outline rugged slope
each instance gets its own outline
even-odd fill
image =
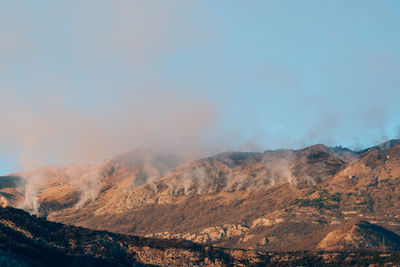
[[[9,257],[11,262],[15,261],[28,265],[75,266],[92,265],[111,266],[172,265],[176,266],[203,265],[217,266],[233,264],[234,259],[221,249],[201,246],[187,241],[171,240],[162,240],[132,236],[127,236],[101,231],[97,231],[50,222],[42,218],[34,217],[23,211],[11,208],[0,208],[0,248],[5,256]]]
[[[360,250],[319,252],[321,251],[308,252],[310,251],[284,253],[280,252],[268,252],[232,249],[225,249],[200,245],[184,240],[164,240],[116,234],[103,231],[97,231],[50,222],[43,218],[38,218],[18,209],[8,208],[0,208],[0,263],[4,266],[269,266],[273,265],[286,266],[305,266],[351,264],[355,265],[384,264],[388,266],[400,264],[400,253],[396,251],[389,251],[385,252],[376,250],[372,251]]]
[[[49,219],[100,229],[106,229],[126,233],[133,233],[148,236],[170,238],[182,238],[201,243],[231,247],[273,249],[295,249],[292,236],[285,242],[280,241],[278,225],[284,229],[297,229],[299,223],[285,220],[281,213],[282,208],[289,205],[302,195],[303,191],[318,185],[334,175],[352,160],[358,158],[357,154],[344,149],[334,149],[321,145],[317,145],[301,150],[289,150],[267,151],[263,153],[224,153],[194,162],[180,168],[149,184],[119,192],[111,198],[103,199],[101,194],[98,199],[78,211],[66,209],[49,215]],[[299,235],[306,235],[318,229],[319,225],[301,225],[299,231]],[[312,244],[306,249],[312,249],[317,244]],[[270,230],[274,232],[274,236],[268,235]],[[292,225],[287,228],[282,223]]]
[[[360,220],[353,220],[352,222],[346,223],[334,230],[330,232],[321,240],[317,246],[318,249],[325,250],[338,250],[362,248],[380,248],[384,250],[388,249],[395,250],[400,250],[400,236],[382,227]]]
[[[157,154],[148,150],[134,150],[111,158],[102,163],[89,165],[85,164],[74,164],[66,166],[51,165],[47,165],[40,168],[6,176],[0,176],[0,203],[4,203],[3,205],[17,206],[34,213],[46,216],[49,213],[67,208],[71,208],[78,209],[95,200],[100,193],[108,197],[113,195],[115,191],[124,191],[151,182],[151,181],[164,175],[173,170],[182,163],[181,159],[172,155]]]
[[[91,228],[152,237],[171,238],[181,238],[200,243],[227,247],[278,250],[320,249],[320,242],[331,232],[357,218],[379,225],[395,232],[400,232],[400,174],[400,140],[392,140],[381,145],[356,152],[343,148],[330,148],[323,145],[317,145],[298,150],[280,150],[257,153],[228,152],[180,166],[179,159],[147,152],[133,152],[114,158],[96,166],[97,176],[90,171],[91,165],[73,177],[81,177],[77,183],[68,173],[76,172],[76,166],[62,167],[73,171],[63,171],[59,174],[47,174],[47,184],[37,190],[38,214],[52,220]],[[25,187],[3,187],[0,192],[6,201],[14,205],[11,195],[16,199],[29,195],[29,178],[18,178],[26,183]],[[14,178],[0,176],[0,185],[3,178],[8,186]],[[150,153],[150,160],[143,160]]]

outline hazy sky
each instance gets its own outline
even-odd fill
[[[359,148],[400,136],[400,1],[139,1],[39,1],[1,1],[0,7],[0,175],[46,163],[99,162],[110,156],[133,148],[140,147],[192,156],[201,156],[225,150],[260,150],[291,147],[296,148],[316,143]]]

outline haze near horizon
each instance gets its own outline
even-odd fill
[[[333,3],[313,1],[291,2],[253,1],[245,2],[122,1],[39,1],[5,2],[0,4],[0,175],[49,163],[66,164],[74,162],[94,163],[131,149],[144,148],[195,158],[228,150],[253,151],[282,148],[297,148],[318,143],[334,146],[339,145],[356,149],[369,146],[399,137],[400,91],[400,3],[396,1],[340,1]]]

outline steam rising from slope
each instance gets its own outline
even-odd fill
[[[74,202],[74,209],[80,209],[91,202],[95,200],[103,188],[107,186],[107,189],[114,188],[119,192],[128,190],[144,184],[152,185],[156,189],[153,183],[156,179],[176,168],[182,162],[181,158],[171,155],[154,153],[153,151],[139,149],[127,152],[107,160],[102,163],[96,164],[72,164],[67,166],[47,165],[40,168],[31,170],[18,174],[25,178],[24,183],[21,182],[20,187],[24,189],[25,195],[20,207],[28,210],[33,213],[38,213],[40,206],[40,201],[44,202],[57,200],[61,198],[69,199],[68,203]]]
[[[73,177],[71,181],[71,185],[77,188],[80,193],[80,197],[78,201],[75,206],[78,210],[79,209],[89,202],[94,201],[98,195],[103,185],[103,181],[98,169],[93,169],[85,173],[78,179],[77,177]]]
[[[167,184],[172,195],[178,195],[183,194],[188,195],[194,193],[200,195],[211,190],[211,191],[218,190],[230,192],[247,191],[255,191],[261,188],[268,188],[287,183],[296,186],[298,183],[298,178],[294,176],[290,169],[288,161],[283,159],[275,161],[272,165],[270,162],[265,164],[265,168],[261,168],[256,170],[255,174],[248,174],[245,170],[241,171],[230,169],[226,172],[217,174],[214,170],[207,169],[204,167],[194,167],[184,168],[170,178],[166,177],[163,181]],[[316,184],[309,175],[305,180],[309,184]]]
[[[19,208],[20,208],[31,211],[32,213],[37,214],[39,209],[40,204],[38,198],[38,194],[42,184],[43,187],[43,179],[44,178],[39,175],[35,175],[28,177],[26,185],[25,183],[24,192],[24,197],[23,201],[20,205]]]
[[[323,181],[338,171],[346,162],[350,162],[359,157],[358,154],[346,149],[336,148],[331,148],[321,145],[317,145],[300,150],[287,150],[267,151],[263,153],[228,152],[200,160],[185,166],[175,171],[160,179],[155,181],[156,184],[165,184],[172,195],[178,195],[201,194],[206,192],[225,191],[231,192],[240,191],[255,191],[261,188],[269,188],[285,184],[289,184],[294,186],[307,185],[314,185]]]
[[[210,191],[226,191],[230,192],[241,191],[255,191],[261,188],[269,188],[287,183],[296,186],[300,184],[314,185],[317,181],[312,177],[316,175],[323,179],[329,176],[330,166],[321,166],[321,162],[311,163],[305,163],[309,169],[305,169],[295,174],[294,169],[298,168],[302,159],[292,151],[284,153],[278,152],[268,152],[264,154],[258,153],[226,153],[213,157],[201,160],[183,167],[168,175],[160,180],[154,181],[157,183],[165,183],[168,187],[171,194],[176,195],[184,194],[188,195],[192,193],[199,194]],[[333,153],[328,157],[333,158],[337,156]],[[319,169],[318,174],[315,170],[315,167]]]

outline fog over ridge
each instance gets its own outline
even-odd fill
[[[236,3],[226,6],[220,4],[171,2],[167,3],[120,1],[89,1],[78,4],[74,1],[60,4],[41,0],[41,8],[23,4],[5,4],[0,10],[0,155],[2,174],[37,167],[47,163],[68,164],[75,162],[96,163],[129,150],[143,148],[180,155],[190,160],[227,151],[261,151],[280,148],[299,148],[318,143],[334,146],[339,145],[358,150],[400,136],[399,112],[400,56],[398,48],[399,4],[387,3],[382,5],[366,4],[360,7],[354,2],[347,7],[333,4],[297,3],[268,4],[258,1],[251,5]]]

